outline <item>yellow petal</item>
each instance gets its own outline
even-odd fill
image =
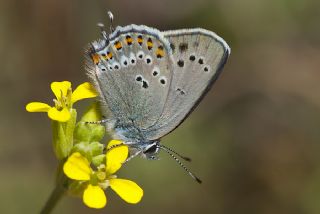
[[[32,102],[27,104],[26,109],[29,112],[48,112],[50,110],[51,106],[48,105],[48,104],[40,102]]]
[[[103,190],[98,186],[94,186],[90,184],[89,184],[87,188],[85,190],[83,194],[83,201],[88,207],[93,208],[99,209],[104,207],[106,205],[107,201],[106,195],[105,194]]]
[[[66,176],[72,179],[81,181],[85,181],[90,180],[90,176],[92,172],[89,161],[78,152],[76,152],[69,156],[69,157],[65,163],[64,162],[63,170]]]
[[[65,122],[69,120],[71,116],[71,115],[68,109],[66,108],[64,108],[60,111],[53,107],[54,108],[52,108],[48,111],[48,115],[50,119],[55,120],[61,122]]]
[[[122,163],[127,159],[128,155],[128,147],[125,145],[121,145],[123,146],[116,147],[109,150],[106,154],[106,171],[108,175],[113,174],[120,168],[121,168]],[[111,146],[116,145],[123,143],[122,141],[118,140],[111,140],[109,143],[107,148],[109,149]]]
[[[71,88],[71,83],[68,81],[64,81],[62,82],[52,82],[51,85],[51,89],[55,95],[58,100],[61,100],[61,93],[64,96],[68,95],[67,94],[68,89]]]
[[[138,203],[141,199],[143,195],[143,190],[134,182],[129,180],[123,179],[110,179],[110,185],[113,190],[124,200],[129,203],[134,203],[132,204]]]
[[[74,103],[80,100],[88,98],[92,98],[97,96],[97,93],[94,88],[89,82],[85,82],[77,87],[74,91],[72,95],[72,103]]]

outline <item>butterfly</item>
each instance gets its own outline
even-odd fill
[[[102,38],[91,43],[86,53],[86,62],[88,74],[100,96],[103,113],[108,115],[108,119],[104,120],[109,130],[113,132],[113,138],[122,140],[130,148],[130,159],[138,155],[142,156],[148,159],[157,159],[157,155],[160,149],[164,150],[174,158],[194,178],[199,182],[201,181],[183,165],[173,154],[180,155],[164,145],[160,144],[160,139],[174,130],[184,121],[195,108],[206,94],[218,77],[230,54],[230,48],[224,40],[213,32],[200,28],[165,31],[161,31],[147,26],[131,24],[123,27],[119,26],[114,29],[111,24],[111,33],[107,35],[106,30],[102,30]],[[113,16],[109,12],[110,19],[112,24]]]

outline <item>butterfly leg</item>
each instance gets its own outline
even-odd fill
[[[151,156],[147,158],[150,160],[159,160],[160,158],[156,156]]]
[[[102,119],[104,120],[96,121],[89,121],[83,122],[86,124],[104,124],[109,123],[112,121],[109,119]]]
[[[142,151],[140,150],[136,152],[132,155],[129,155],[131,156],[127,158],[123,163],[124,164],[128,162],[134,158],[142,153]]]

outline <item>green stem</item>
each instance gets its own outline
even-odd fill
[[[65,193],[67,189],[68,182],[67,177],[63,174],[62,169],[62,164],[60,164],[57,171],[57,176],[56,185],[45,204],[40,213],[43,214],[47,214],[51,213],[54,208]]]
[[[47,214],[51,213],[51,212],[54,208],[63,195],[65,191],[63,187],[62,188],[57,186],[52,192],[44,207],[42,209],[40,213],[43,214]]]

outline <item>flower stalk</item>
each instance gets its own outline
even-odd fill
[[[61,161],[57,169],[56,179],[55,186],[49,197],[46,202],[40,213],[43,214],[47,214],[51,213],[57,204],[65,194],[67,192],[68,186],[68,180],[67,178],[62,171],[63,161]]]

